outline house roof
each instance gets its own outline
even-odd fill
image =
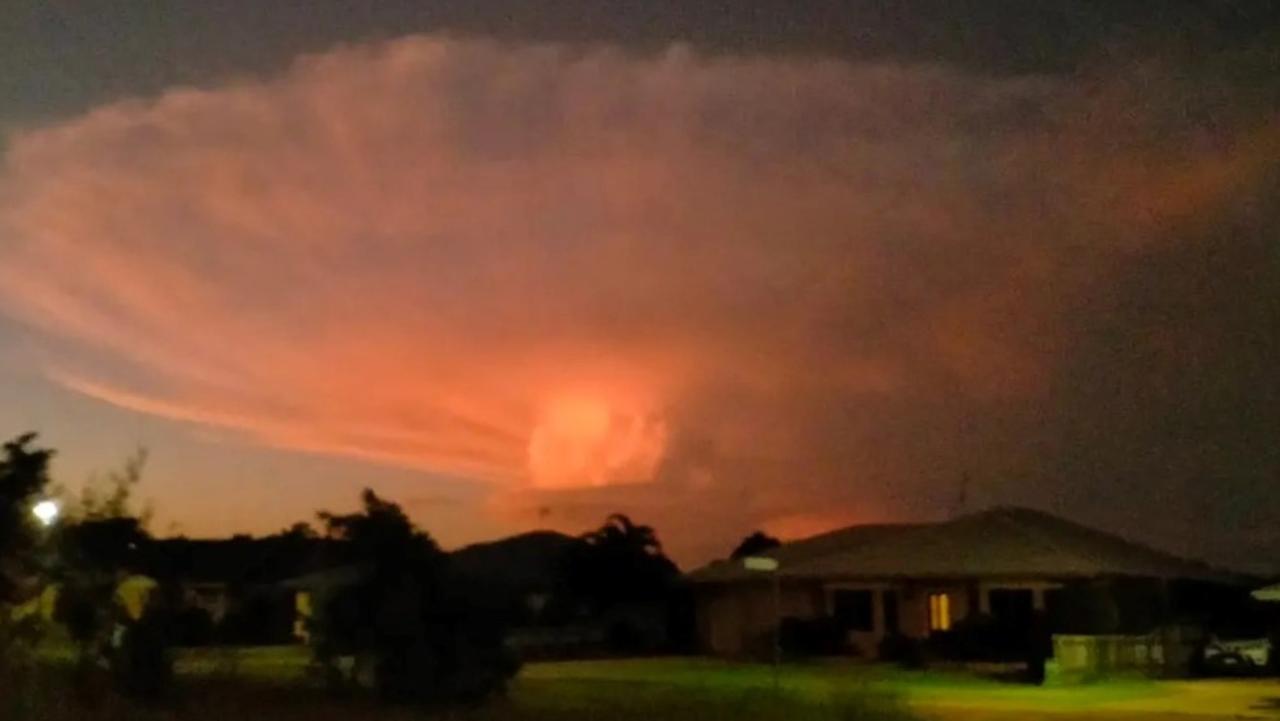
[[[328,541],[321,539],[301,539],[284,536],[273,536],[263,538],[235,537],[224,539],[198,539],[176,538],[152,540],[143,547],[136,570],[152,577],[189,583],[207,583],[269,585],[311,570]]]
[[[778,558],[783,578],[858,579],[883,578],[981,578],[1040,577],[1069,578],[1134,577],[1238,582],[1239,578],[1205,564],[1177,557],[1043,512],[1022,508],[1001,507],[934,524],[857,526],[786,544],[768,555]],[[718,562],[690,574],[690,580],[703,583],[746,581],[760,578],[737,563]]]
[[[280,587],[292,590],[316,591],[336,588],[360,582],[368,576],[371,570],[368,566],[360,564],[347,564],[322,569],[302,575],[284,580],[279,583]]]

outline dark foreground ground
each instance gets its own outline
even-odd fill
[[[306,656],[298,649],[252,649],[184,655],[179,664],[179,688],[174,698],[160,708],[144,709],[102,693],[89,707],[69,693],[51,668],[20,690],[28,703],[0,708],[2,721],[296,721],[395,721],[428,717],[473,721],[899,721],[911,719],[950,721],[1067,721],[1104,719],[1118,721],[1208,721],[1212,719],[1280,719],[1280,680],[1159,682],[1132,680],[1073,687],[1039,688],[991,681],[960,672],[939,671],[907,672],[885,667],[828,664],[784,667],[776,680],[768,666],[738,665],[698,659],[656,659],[527,665],[504,698],[477,709],[427,712],[382,708],[362,697],[336,697],[306,681]],[[19,698],[14,689],[0,689],[0,701]]]

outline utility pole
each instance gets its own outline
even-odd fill
[[[969,487],[971,482],[970,474],[966,471],[961,474],[958,491],[951,514],[951,518],[956,518],[964,513],[968,504]]]
[[[773,613],[774,617],[773,632],[773,670],[772,674],[773,688],[775,695],[780,691],[780,667],[782,659],[781,630],[781,587],[780,574],[775,566],[773,573]]]
[[[742,559],[743,566],[746,570],[756,572],[772,573],[773,633],[772,685],[775,693],[780,692],[780,667],[782,658],[781,637],[781,581],[778,561],[774,558],[763,556],[753,556]]]

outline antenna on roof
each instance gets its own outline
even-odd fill
[[[959,485],[955,501],[950,514],[953,519],[963,514],[967,508],[968,500],[968,493],[971,480],[970,474],[966,471],[961,474],[959,481]]]

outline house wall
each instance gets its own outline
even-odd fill
[[[215,624],[221,622],[231,610],[231,601],[230,592],[225,584],[217,583],[188,583],[183,585],[183,604],[189,608],[198,608],[204,610]]]
[[[1062,587],[1062,583],[1040,579],[1023,579],[1019,580],[999,581],[984,581],[979,584],[980,593],[979,597],[980,605],[980,613],[990,614],[989,594],[990,590],[1030,590],[1033,595],[1033,608],[1038,611],[1046,611],[1046,594],[1050,591]]]
[[[292,633],[295,640],[304,643],[309,643],[311,639],[311,632],[315,609],[313,597],[311,592],[303,590],[294,592],[294,620],[292,628]]]
[[[892,591],[897,595],[899,633],[911,638],[924,639],[931,635],[929,599],[932,594],[946,593],[949,597],[951,627],[975,613],[989,613],[989,591],[999,589],[1023,589],[1032,591],[1034,609],[1044,610],[1046,593],[1062,584],[1048,580],[1027,578],[1002,581],[947,580],[927,581],[921,580],[837,581],[783,584],[781,617],[813,618],[829,614],[833,606],[832,596],[839,590],[869,590],[873,592],[873,629],[869,631],[851,631],[847,639],[859,656],[874,658],[887,631],[884,591]],[[772,586],[767,582],[702,587],[697,596],[697,617],[701,648],[708,653],[731,657],[760,653],[770,647],[775,619]]]
[[[923,639],[931,635],[929,597],[934,594],[946,593],[949,597],[950,615],[952,626],[968,616],[973,611],[976,588],[974,584],[960,581],[952,582],[942,581],[938,582],[908,582],[898,584],[900,633],[910,638]]]
[[[774,588],[768,581],[757,583],[702,587],[697,594],[697,616],[700,645],[704,652],[727,657],[737,657],[766,653],[772,647],[773,633],[779,617],[814,618],[823,613],[823,597],[820,585],[809,583],[785,583],[781,586],[778,601],[779,608],[775,611]]]
[[[158,588],[158,583],[149,577],[140,575],[131,575],[122,580],[117,587],[115,597],[130,618],[136,620],[140,618],[147,606],[152,592]]]
[[[870,631],[853,630],[848,632],[846,640],[859,657],[873,658],[878,654],[879,644],[887,633],[886,614],[884,599],[884,591],[899,591],[899,584],[888,582],[837,582],[825,585],[824,590],[825,599],[824,612],[829,612],[834,606],[833,596],[836,592],[845,590],[858,591],[870,591],[872,595],[872,627]],[[902,615],[902,604],[899,600],[899,623],[901,629]]]

